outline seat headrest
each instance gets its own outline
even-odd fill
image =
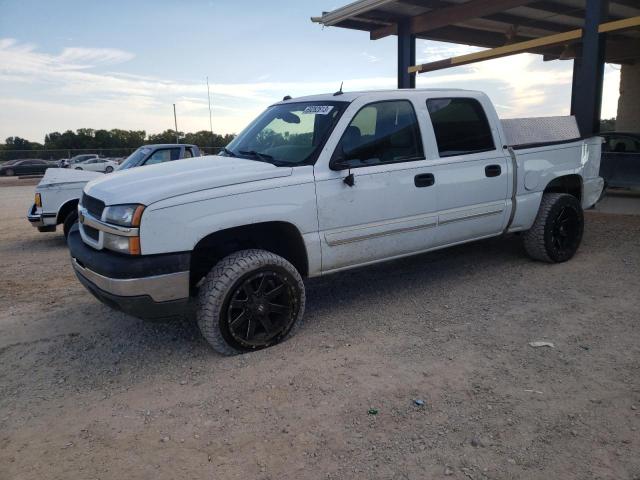
[[[346,152],[355,149],[361,142],[362,137],[361,132],[359,128],[353,125],[346,128],[342,141],[343,150]]]

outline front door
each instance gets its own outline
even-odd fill
[[[317,163],[315,169],[319,230],[322,253],[322,270],[326,272],[412,253],[427,249],[432,245],[437,219],[436,195],[430,161],[425,159],[422,137],[412,101],[402,100],[372,102],[357,99],[349,107],[325,149],[325,154],[331,156],[331,164],[327,161]]]

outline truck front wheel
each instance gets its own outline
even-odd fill
[[[78,210],[74,209],[72,211],[67,214],[63,223],[63,231],[65,239],[68,237],[70,231],[74,224],[78,222],[78,216],[77,211]]]
[[[527,253],[532,259],[552,263],[558,263],[566,261],[572,258],[576,252],[581,242],[584,226],[583,210],[577,198],[569,194],[555,193],[547,193],[543,195],[537,216],[532,227],[524,235],[524,246]]]
[[[305,304],[305,289],[300,275],[293,265],[285,259],[268,251],[253,249],[239,251],[220,260],[207,275],[199,289],[198,298],[197,321],[203,336],[216,351],[226,356],[265,348],[280,342],[301,325]]]

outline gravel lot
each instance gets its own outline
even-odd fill
[[[561,265],[543,265],[525,259],[518,237],[491,240],[308,282],[307,322],[297,335],[280,346],[248,355],[226,358],[211,352],[191,322],[146,323],[108,309],[88,294],[74,278],[61,233],[39,234],[24,219],[34,187],[0,187],[0,256],[3,264],[0,279],[0,479],[136,479],[140,478],[291,479],[309,478],[408,479],[640,478],[640,217],[588,212],[584,243],[575,260]],[[529,341],[553,341],[554,347],[531,348]]]

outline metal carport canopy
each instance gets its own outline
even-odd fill
[[[598,130],[604,62],[624,64],[640,61],[640,29],[634,28],[602,34],[598,31],[600,24],[640,17],[640,0],[359,0],[311,19],[319,24],[369,32],[370,38],[374,40],[391,35],[398,35],[398,88],[411,88],[415,86],[415,68],[410,72],[409,67],[415,66],[415,38],[494,48],[582,29],[582,37],[579,41],[533,47],[526,52],[543,55],[545,60],[574,58],[574,85],[572,99],[572,113],[576,114],[583,134],[588,135]]]

